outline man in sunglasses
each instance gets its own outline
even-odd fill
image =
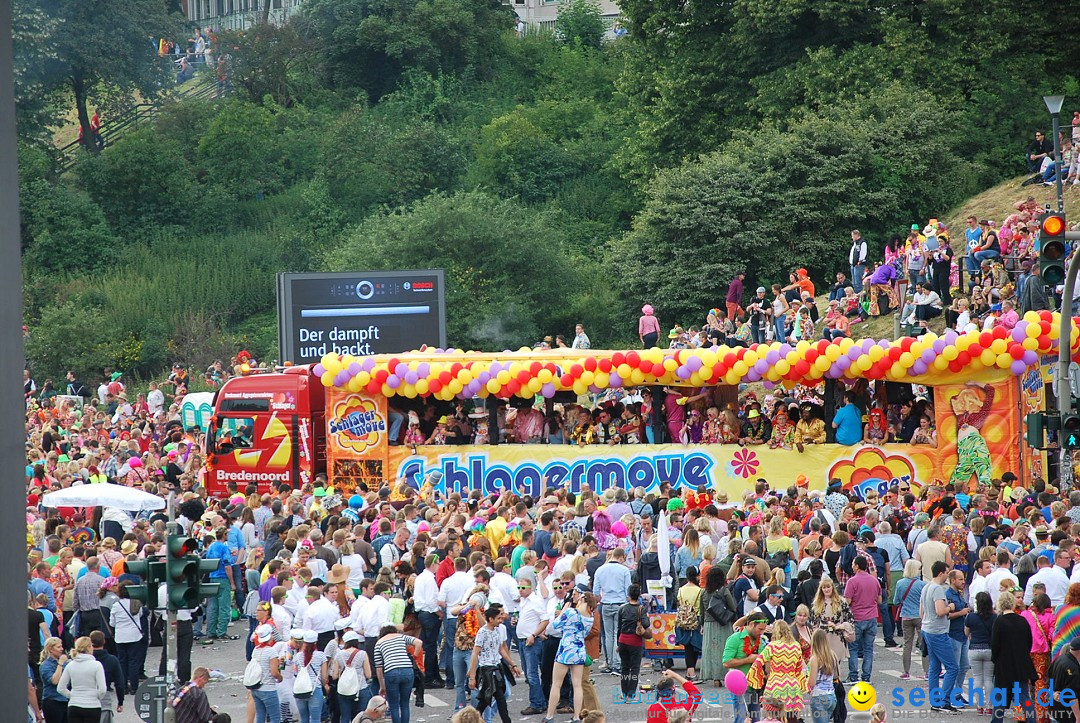
[[[517,629],[519,651],[525,676],[529,687],[528,706],[521,711],[521,715],[537,715],[546,712],[547,699],[541,681],[541,665],[543,642],[539,633],[548,623],[547,605],[541,596],[536,592],[530,579],[520,578],[517,583],[519,602]]]

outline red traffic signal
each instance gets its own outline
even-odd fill
[[[1066,222],[1064,214],[1058,213],[1046,213],[1041,215],[1039,220],[1041,232],[1041,238],[1060,236],[1066,231]]]

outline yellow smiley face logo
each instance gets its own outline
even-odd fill
[[[848,705],[853,709],[860,712],[865,712],[875,705],[876,701],[876,690],[868,683],[862,681],[852,685],[847,694]]]

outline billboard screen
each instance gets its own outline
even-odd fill
[[[362,355],[397,353],[418,349],[424,345],[446,348],[445,293],[443,269],[428,270],[328,273],[279,273],[277,282],[278,332],[281,360],[300,364],[316,362],[327,353]]]

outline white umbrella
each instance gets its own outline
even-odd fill
[[[671,559],[670,548],[671,544],[668,534],[668,522],[666,509],[661,509],[658,519],[658,527],[657,534],[658,538],[657,551],[661,573],[661,580],[665,587],[671,587],[672,579],[670,575],[670,567]]]
[[[42,499],[42,504],[49,508],[71,507],[103,506],[135,511],[164,509],[166,505],[165,499],[138,489],[115,484],[80,484],[58,491],[45,494]]]

